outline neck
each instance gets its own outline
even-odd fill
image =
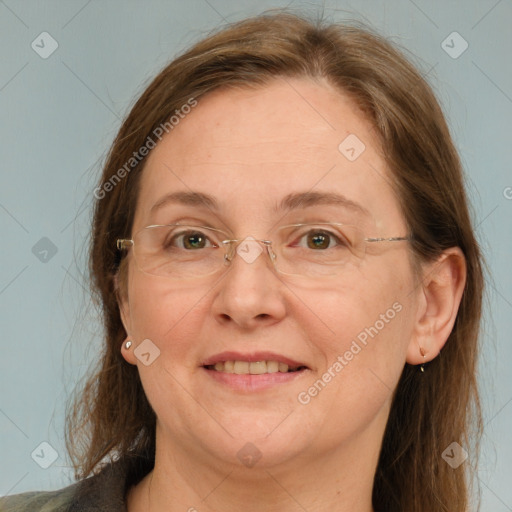
[[[191,451],[178,443],[168,442],[157,427],[157,453],[154,470],[129,492],[128,499],[128,512],[165,512],[212,512],[216,511],[231,512],[242,510],[249,512],[265,510],[271,512],[284,512],[302,510],[310,512],[373,512],[371,500],[374,476],[382,438],[370,429],[364,434],[322,454],[314,453],[296,457],[281,464],[266,467],[259,462],[252,468],[220,462],[209,458],[203,451],[191,456]]]

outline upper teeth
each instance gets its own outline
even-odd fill
[[[275,361],[259,361],[255,362],[239,361],[227,361],[223,362],[219,362],[214,365],[214,369],[217,371],[238,374],[260,374],[282,372],[284,373],[289,371],[289,365],[284,363]]]

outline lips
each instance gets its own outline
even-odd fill
[[[289,385],[297,380],[302,378],[309,373],[310,369],[306,364],[282,355],[271,352],[261,352],[243,353],[230,351],[217,354],[206,359],[200,366],[203,370],[205,375],[211,382],[215,382],[231,392],[240,393],[245,396],[254,393],[266,392],[281,386]]]

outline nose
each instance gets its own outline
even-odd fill
[[[244,329],[253,329],[259,326],[274,324],[283,319],[286,314],[286,302],[285,297],[286,287],[282,281],[276,274],[267,251],[267,247],[250,236],[238,243],[232,248],[229,267],[219,282],[216,296],[212,305],[214,315],[219,322],[225,324],[233,323]]]

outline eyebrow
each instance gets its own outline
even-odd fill
[[[364,215],[369,216],[369,211],[361,205],[347,198],[340,194],[329,192],[317,192],[310,191],[306,192],[293,193],[286,196],[278,203],[274,207],[274,212],[277,213],[320,205],[329,205],[340,206]],[[218,211],[220,208],[218,201],[211,195],[200,192],[190,191],[181,191],[168,194],[159,199],[151,208],[151,213],[169,204],[180,204],[190,206],[202,206],[212,210]]]
[[[310,191],[308,192],[290,194],[286,196],[282,200],[274,209],[275,212],[285,211],[303,208],[320,205],[328,205],[341,206],[367,216],[371,213],[364,207],[358,203],[351,200],[340,194],[329,192],[316,192]]]
[[[169,204],[174,204],[174,203],[192,206],[204,206],[213,210],[219,210],[219,205],[217,201],[214,197],[204,193],[198,192],[189,192],[183,191],[181,192],[176,192],[168,194],[159,199],[150,209],[151,213]]]

